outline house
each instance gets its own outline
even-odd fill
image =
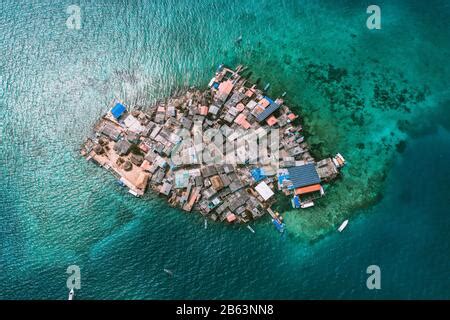
[[[271,198],[274,194],[274,193],[270,187],[263,181],[256,186],[255,189],[258,193],[263,199],[265,201],[266,201]]]
[[[114,147],[114,151],[120,156],[122,156],[128,154],[132,144],[127,140],[123,139],[116,143]]]
[[[99,132],[100,133],[108,137],[114,141],[117,141],[119,138],[121,133],[119,129],[111,123],[104,123]]]
[[[309,201],[319,197],[323,195],[323,190],[320,184],[321,180],[319,176],[313,163],[309,163],[301,166],[291,167],[287,169],[289,173],[289,180],[292,181],[295,196],[298,196],[300,201]]]
[[[287,168],[289,175],[289,180],[291,180],[295,189],[304,187],[317,184],[320,184],[321,181],[314,164],[311,163],[303,165]]]
[[[171,184],[168,182],[166,180],[160,188],[159,192],[164,195],[168,196],[169,195],[172,188],[172,184]]]
[[[126,111],[126,107],[120,103],[116,103],[116,105],[111,109],[111,113],[116,120],[118,120]]]
[[[145,131],[146,129],[146,127],[142,126],[140,122],[137,118],[130,114],[125,118],[124,123],[125,125],[128,129],[129,130],[139,134]]]
[[[229,79],[219,84],[218,91],[218,99],[222,101],[223,103],[227,98],[229,94],[230,94],[234,86],[233,81]]]
[[[265,108],[262,112],[255,116],[258,122],[262,122],[263,121],[280,108],[280,105],[275,103],[271,103],[268,107]]]

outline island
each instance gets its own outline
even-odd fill
[[[220,64],[206,89],[189,88],[147,108],[130,108],[115,98],[108,111],[95,124],[92,135],[86,139],[81,148],[82,156],[108,170],[117,178],[117,182],[135,196],[140,197],[148,190],[165,197],[170,205],[188,212],[195,211],[210,219],[232,223],[246,223],[270,213],[275,227],[282,233],[285,228],[282,216],[270,208],[276,201],[275,193],[280,192],[289,197],[293,208],[306,209],[314,205],[314,201],[324,196],[324,185],[337,177],[345,163],[343,156],[339,153],[319,161],[315,160],[304,137],[299,114],[294,113],[284,102],[285,93],[280,97],[273,99],[266,95],[267,87],[262,90],[241,75],[246,68],[240,65],[235,70]]]

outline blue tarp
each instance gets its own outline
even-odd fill
[[[283,232],[284,231],[284,227],[285,227],[284,223],[281,223],[276,220],[277,219],[272,219],[272,221],[276,228],[279,232]]]
[[[294,188],[298,188],[307,186],[320,183],[320,178],[315,168],[315,165],[311,163],[312,164],[307,164],[300,166],[292,167],[288,168],[289,176],[289,180],[291,180]]]
[[[112,115],[117,119],[121,117],[126,110],[125,106],[120,103],[117,103],[111,110]]]
[[[301,207],[301,203],[299,198],[297,194],[296,196],[294,196],[292,200],[293,204],[294,209],[295,208],[299,208]]]
[[[252,176],[255,180],[257,182],[265,178],[266,178],[266,176],[262,168],[256,168],[252,170],[251,173]]]
[[[278,177],[278,183],[281,185],[282,184],[284,180],[289,180],[289,175],[287,174],[280,174]]]
[[[214,81],[213,87],[216,89],[218,89],[219,85],[219,83],[215,82]]]

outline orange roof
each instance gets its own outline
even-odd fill
[[[227,215],[227,217],[226,217],[228,222],[232,222],[236,220],[236,218],[235,214],[231,213],[232,214]]]
[[[295,189],[295,195],[307,194],[308,193],[319,191],[321,190],[321,185],[319,184],[316,184],[312,185]]]
[[[298,117],[293,113],[290,113],[289,115],[288,113],[288,117],[290,120],[294,120]]]
[[[226,94],[228,95],[232,90],[234,85],[232,81],[233,80],[228,80],[221,83],[220,84],[218,89],[221,94]]]
[[[245,94],[247,97],[252,97],[253,93],[254,93],[252,89],[248,89]]]
[[[278,121],[276,117],[274,116],[270,116],[266,121],[269,126],[271,126],[275,125]]]
[[[265,98],[264,98],[260,100],[258,104],[264,108],[264,109],[268,107],[270,104],[270,102]]]

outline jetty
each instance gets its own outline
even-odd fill
[[[121,101],[114,99],[109,106],[109,111],[100,118],[95,125],[92,134],[83,144],[80,151],[82,156],[107,170],[116,177],[119,185],[128,188],[129,193],[139,198],[149,190],[165,198],[170,205],[188,212],[198,212],[206,218],[231,223],[245,223],[270,213],[274,221],[282,223],[279,215],[270,209],[275,202],[275,192],[281,192],[290,197],[293,208],[304,209],[314,206],[314,202],[325,195],[323,185],[336,178],[346,161],[341,154],[317,161],[312,156],[303,135],[300,116],[291,110],[282,97],[273,99],[240,74],[247,68],[240,66],[233,70],[220,64],[206,89],[191,88],[145,108],[130,107]],[[251,141],[261,142],[256,152],[252,147]],[[264,143],[266,152],[261,152]]]

